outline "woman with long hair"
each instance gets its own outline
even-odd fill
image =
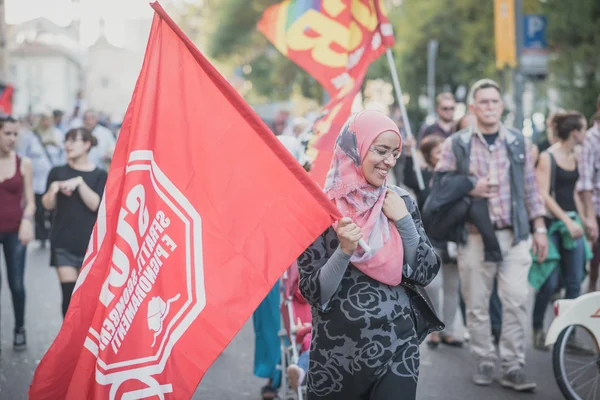
[[[88,157],[91,148],[96,145],[97,141],[90,131],[84,128],[77,128],[69,130],[65,137],[65,150],[67,158],[67,164],[52,169],[48,177],[47,190],[42,199],[43,206],[48,210],[53,210],[54,216],[50,237],[51,249],[51,266],[56,268],[62,291],[62,312],[64,317],[67,311],[75,284],[81,268],[91,233],[97,217],[97,212],[106,183],[107,175],[106,171],[97,167]]]
[[[534,348],[545,350],[544,318],[547,306],[561,281],[566,290],[565,298],[572,299],[579,297],[586,261],[591,258],[591,252],[584,238],[584,231],[580,217],[582,208],[576,190],[576,184],[579,178],[575,147],[583,143],[587,127],[587,122],[581,113],[572,112],[558,113],[553,117],[553,124],[556,141],[545,151],[540,154],[537,170],[537,181],[549,214],[546,220],[549,243],[548,255],[543,262],[538,262],[535,258],[529,274],[529,281],[537,291],[533,313]]]
[[[401,152],[401,136],[395,123],[383,114],[375,111],[364,111],[350,117],[337,138],[333,159],[324,190],[326,194],[336,205],[344,217],[320,236],[299,258],[300,290],[312,307],[313,329],[307,385],[309,399],[351,400],[367,398],[373,400],[397,398],[400,394],[403,400],[415,399],[419,372],[419,345],[431,331],[443,329],[423,288],[433,280],[441,263],[424,231],[416,201],[404,190],[388,184],[387,179]],[[357,245],[362,238],[366,247]]]
[[[2,116],[0,120],[0,240],[4,253],[9,286],[11,293],[15,320],[13,346],[15,350],[22,350],[26,348],[25,321],[25,292],[24,275],[26,260],[26,246],[33,238],[33,223],[35,211],[35,202],[32,183],[33,179],[32,164],[29,159],[20,157],[14,150],[18,133],[18,125],[16,120],[9,116]]]

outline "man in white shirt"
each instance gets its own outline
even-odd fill
[[[92,148],[89,154],[90,160],[96,164],[100,168],[108,170],[116,144],[116,140],[112,132],[108,129],[98,124],[98,115],[95,111],[90,109],[85,112],[83,116],[83,127],[91,131],[98,141],[98,145]]]

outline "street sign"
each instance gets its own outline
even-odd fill
[[[524,16],[523,48],[520,60],[522,73],[526,75],[546,75],[548,72],[548,61],[549,49],[547,41],[547,17],[537,14],[529,14]]]
[[[513,68],[517,65],[516,51],[515,10],[514,0],[494,0],[494,18],[495,38],[496,60],[496,65],[499,70],[507,66]]]

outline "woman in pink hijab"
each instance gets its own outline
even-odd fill
[[[404,190],[388,184],[388,176],[401,152],[402,138],[395,123],[384,114],[374,111],[364,111],[350,117],[338,137],[331,166],[324,191],[345,217],[324,232],[299,258],[301,292],[311,305],[313,318],[313,333],[307,382],[309,399],[354,400],[415,399],[419,368],[419,345],[430,332],[444,328],[422,288],[433,280],[440,267],[440,259],[435,253],[424,231],[415,200]],[[357,245],[361,238],[368,244],[369,252]]]

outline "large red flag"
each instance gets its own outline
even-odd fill
[[[29,398],[40,399],[191,398],[203,374],[239,330],[282,273],[313,240],[341,215],[258,117],[200,53],[156,2],[152,4],[155,14],[143,66],[117,144],[105,192],[80,279],[61,331],[36,370]]]

